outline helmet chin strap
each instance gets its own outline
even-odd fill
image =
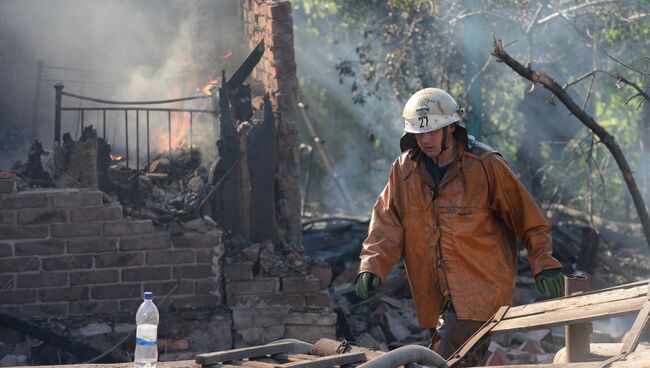
[[[439,153],[435,159],[433,159],[437,166],[438,162],[438,160],[445,150],[448,148],[447,141],[448,126],[444,126],[446,127],[443,127],[443,135],[441,144],[441,148]]]

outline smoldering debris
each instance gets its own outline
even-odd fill
[[[386,351],[408,344],[429,345],[429,332],[419,327],[405,271],[401,263],[395,267],[380,288],[371,293],[367,299],[362,300],[355,296],[355,282],[359,265],[358,256],[367,231],[368,218],[323,216],[303,221],[303,241],[306,255],[328,263],[331,267],[331,279],[329,289],[333,297],[338,320],[337,325],[337,335],[364,347]],[[564,329],[555,328],[535,331],[493,334],[489,348],[488,362],[492,365],[546,363],[552,362],[556,352],[565,346]],[[595,275],[592,279],[592,290],[627,282],[641,280],[648,276],[643,270],[650,258],[642,240],[639,247],[624,247],[615,241],[630,236],[628,232],[617,237],[608,231],[609,242],[602,244],[596,258]],[[554,218],[554,237],[557,257],[568,267],[564,270],[568,274],[578,274],[582,272],[575,256],[584,242],[580,238],[585,225],[578,221],[571,222],[567,216]],[[518,263],[519,268],[514,298],[514,305],[528,304],[547,298],[538,294],[533,276],[527,262],[525,251],[521,251]],[[599,327],[592,334],[592,341],[609,343],[620,342],[622,336],[618,330]],[[630,249],[638,249],[638,257],[631,257]],[[625,269],[611,266],[614,264],[626,264]],[[606,263],[603,258],[611,258]]]

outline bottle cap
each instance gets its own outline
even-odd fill
[[[153,293],[149,291],[145,292],[144,293],[144,300],[152,300],[153,298]]]

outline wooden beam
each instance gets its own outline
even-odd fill
[[[644,281],[639,285],[631,284],[623,285],[619,287],[581,294],[568,297],[558,298],[520,306],[512,307],[510,309],[504,318],[504,320],[538,314],[553,311],[565,310],[612,302],[637,298],[646,295],[648,290],[648,281]]]
[[[196,363],[202,365],[208,365],[237,360],[248,358],[258,357],[267,355],[283,353],[308,353],[312,345],[305,343],[304,345],[293,342],[279,342],[281,343],[276,343],[258,346],[230,350],[197,355],[196,359]]]
[[[300,361],[278,365],[274,366],[277,368],[330,368],[336,366],[344,366],[342,365],[357,363],[366,361],[366,356],[364,352],[356,352],[354,353],[349,353],[333,355],[322,357],[309,361]]]
[[[618,316],[640,310],[647,298],[644,295],[636,298],[613,301],[609,303],[603,302],[599,304],[582,306],[578,305],[531,315],[512,317],[503,320],[492,329],[493,332],[502,331],[528,330],[545,328],[572,323],[577,323]]]

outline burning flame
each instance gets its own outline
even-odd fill
[[[111,161],[123,161],[124,159],[124,157],[120,155],[116,155],[110,154],[110,157]]]
[[[187,139],[189,139],[190,117],[190,112],[171,112],[171,144],[172,150],[181,148],[187,144]],[[159,143],[158,150],[160,154],[169,150],[169,134],[168,127],[164,128],[160,127],[154,130],[154,136],[159,137]]]
[[[197,88],[197,92],[201,91],[207,95],[211,96],[212,95],[212,91],[211,90],[219,85],[219,80],[215,78],[212,78],[212,76],[208,76],[208,84],[201,88]]]

